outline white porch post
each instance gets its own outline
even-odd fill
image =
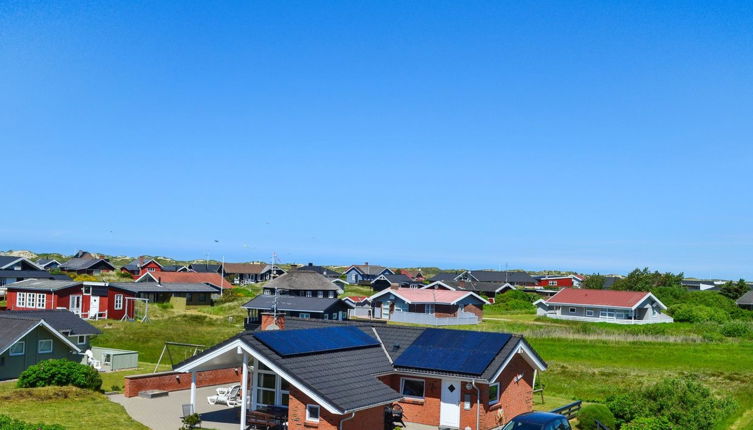
[[[196,371],[192,371],[191,374],[190,396],[190,403],[192,407],[193,412],[196,413],[196,382],[197,378],[196,375]]]
[[[251,390],[251,404],[250,406],[252,410],[255,410],[258,402],[257,395],[257,388],[256,390],[257,385],[259,364],[258,359],[254,358],[252,371]]]
[[[248,398],[248,358],[247,353],[244,349],[242,356],[243,357],[242,368],[242,388],[240,430],[244,430],[246,425],[247,418]]]

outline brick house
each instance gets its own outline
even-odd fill
[[[243,332],[175,366],[174,371],[192,373],[191,402],[195,404],[196,377],[199,372],[224,368],[241,368],[242,402],[240,428],[244,429],[247,418],[256,418],[255,410],[273,407],[286,411],[285,421],[290,430],[320,429],[380,430],[385,428],[385,407],[398,405],[403,408],[405,421],[434,427],[488,430],[502,426],[513,417],[532,410],[532,394],[537,372],[546,370],[546,364],[522,337],[509,334],[363,323],[288,318],[265,314],[260,330]],[[264,331],[273,321],[280,330]]]

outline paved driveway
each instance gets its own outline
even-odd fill
[[[127,398],[120,394],[109,396],[110,400],[124,406],[128,414],[135,420],[154,430],[170,430],[180,428],[182,424],[180,418],[182,414],[182,405],[190,403],[190,390],[172,391],[165,397],[149,399],[138,397]],[[228,384],[223,385],[197,388],[196,401],[197,412],[202,416],[202,427],[219,430],[239,430],[238,408],[231,408],[221,405],[210,405],[206,400],[208,396],[215,394],[215,388],[227,386]]]

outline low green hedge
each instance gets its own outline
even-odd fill
[[[17,387],[22,388],[28,388],[50,386],[67,386],[69,385],[81,388],[95,390],[100,390],[102,383],[101,377],[97,371],[91,367],[65,359],[55,359],[51,360],[46,360],[34,365],[28,367],[19,377],[17,383]]]
[[[52,425],[40,424],[33,424],[14,419],[11,418],[5,415],[0,415],[0,430],[66,430],[63,426],[56,424]]]

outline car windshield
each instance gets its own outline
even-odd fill
[[[540,424],[535,424],[520,422],[518,422],[514,420],[510,422],[504,426],[502,430],[542,430],[543,426]]]

